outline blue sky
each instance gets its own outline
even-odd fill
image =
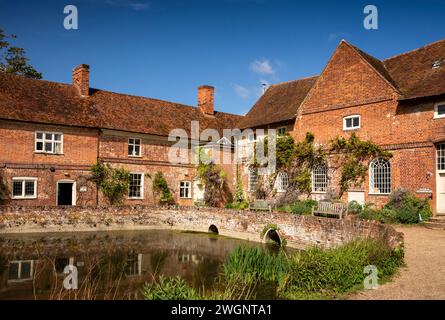
[[[241,114],[248,111],[260,95],[262,82],[276,83],[319,74],[342,38],[379,58],[384,58],[417,48],[445,37],[444,13],[445,0],[417,1],[319,1],[241,0],[172,1],[148,0],[10,1],[0,0],[0,27],[18,36],[14,44],[25,48],[32,64],[41,72],[46,80],[71,83],[71,69],[82,62],[91,65],[91,87],[196,105],[196,88],[203,83],[216,86],[216,110]],[[79,30],[65,30],[63,26],[63,7],[69,4],[75,4],[79,11]],[[376,5],[379,11],[379,30],[366,30],[363,26],[363,8],[370,3]]]

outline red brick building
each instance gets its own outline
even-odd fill
[[[409,52],[383,60],[376,59],[345,41],[341,42],[322,72],[319,76],[271,86],[241,122],[243,127],[264,128],[276,128],[285,125],[296,140],[302,140],[307,132],[313,132],[317,143],[324,145],[337,136],[347,137],[353,132],[363,139],[371,141],[392,152],[393,156],[389,161],[374,159],[370,162],[368,175],[362,186],[350,190],[343,196],[344,200],[354,200],[382,204],[386,202],[391,191],[398,188],[407,188],[419,196],[431,198],[430,204],[436,214],[445,213],[445,39]],[[327,163],[312,174],[313,197],[322,199],[330,187],[337,188],[339,173]]]
[[[222,129],[235,127],[241,117],[235,115],[214,111],[214,87],[204,86],[198,88],[198,107],[89,88],[89,66],[81,65],[73,70],[73,84],[65,84],[31,79],[0,73],[0,174],[2,181],[4,203],[20,205],[89,205],[104,204],[105,200],[90,179],[90,169],[99,159],[113,166],[126,168],[131,172],[132,180],[126,204],[151,204],[155,203],[151,180],[156,172],[163,172],[176,201],[179,205],[192,205],[202,191],[195,175],[195,166],[189,162],[172,164],[168,158],[168,152],[175,141],[169,141],[168,136],[172,129],[181,128],[179,135],[191,139],[191,121],[199,121],[199,131],[212,128],[222,133]],[[233,179],[232,172],[228,171],[228,178]]]
[[[180,129],[179,136],[189,136],[187,147],[192,141],[191,121],[199,121],[199,132],[213,128],[223,135],[223,129],[277,129],[279,134],[289,133],[298,141],[309,131],[314,133],[317,144],[324,145],[337,136],[347,137],[355,132],[362,139],[369,140],[392,152],[393,156],[390,160],[372,159],[366,181],[342,195],[344,201],[354,200],[382,204],[387,201],[389,193],[398,188],[407,188],[421,197],[431,198],[431,206],[436,214],[445,212],[445,39],[415,50],[380,61],[343,40],[340,44],[320,75],[270,86],[245,117],[214,111],[214,88],[209,86],[198,87],[198,107],[147,98],[127,95],[89,88],[89,66],[83,64],[74,69],[72,85],[36,80],[0,73],[0,173],[4,202],[22,205],[90,205],[101,204],[105,201],[89,178],[91,166],[99,159],[114,166],[126,167],[132,174],[132,182],[126,204],[154,204],[151,179],[157,171],[163,172],[178,204],[189,205],[202,196],[202,187],[195,177],[196,167],[188,161],[173,163],[167,157],[175,141],[169,141],[168,136],[173,129]],[[317,199],[325,197],[329,190],[338,187],[339,172],[329,161],[312,172],[313,197]],[[241,166],[243,183],[246,193],[253,197],[256,178]],[[223,168],[228,175],[228,182],[235,182],[236,165],[225,164]],[[283,174],[277,184],[278,192],[284,192],[288,181]],[[262,139],[260,135],[250,134],[246,140],[252,142]],[[202,144],[209,140],[205,136],[197,139]]]

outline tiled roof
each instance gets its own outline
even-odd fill
[[[386,81],[400,94],[401,99],[408,99],[440,95],[445,94],[445,39],[427,45],[423,47],[382,61],[343,40],[346,43],[360,54],[363,59]],[[262,126],[295,118],[298,108],[311,88],[315,83],[317,76],[311,78],[301,79],[271,86],[241,121],[240,128]],[[438,68],[432,68],[434,61],[442,61],[442,65]]]
[[[265,92],[253,107],[240,122],[240,128],[254,127],[274,123],[290,120],[295,118],[299,107],[318,77],[314,76],[315,77],[306,78],[288,82],[272,85]]]
[[[429,44],[421,48],[384,60],[383,62],[390,75],[397,85],[404,98],[408,99],[445,94],[445,39]],[[442,65],[438,68],[432,68],[433,62],[443,59]]]
[[[0,72],[0,118],[4,119],[51,124],[108,129],[167,136],[172,129],[179,128],[183,129],[190,135],[191,120],[199,121],[200,129],[213,128],[221,133],[223,129],[236,127],[242,117],[236,115],[219,112],[215,112],[214,116],[205,115],[195,107],[154,99],[121,94],[95,89],[90,89],[90,97],[80,98],[72,85],[25,78]]]

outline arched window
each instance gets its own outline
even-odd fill
[[[328,170],[327,165],[323,163],[323,164],[316,165],[313,169],[312,174],[312,191],[315,192],[325,192],[327,191],[328,183]]]
[[[253,167],[251,167],[250,169],[249,167],[248,185],[248,192],[255,192],[257,187],[258,176],[257,173],[257,169]]]
[[[375,194],[389,194],[391,191],[391,169],[389,161],[381,158],[377,158],[372,160],[370,164],[369,172],[370,188],[369,192]]]
[[[284,192],[287,190],[289,182],[287,173],[283,172],[279,172],[281,173],[278,173],[277,178],[276,176],[275,187],[277,192]]]

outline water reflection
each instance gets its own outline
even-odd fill
[[[211,288],[220,271],[220,267],[229,252],[240,245],[261,246],[261,244],[211,235],[170,231],[151,231],[138,232],[112,232],[34,235],[10,235],[0,237],[0,299],[141,299],[140,289],[145,282],[151,281],[160,275],[173,276],[179,275],[196,288]],[[78,271],[78,290],[67,290],[63,287],[64,269],[68,265],[75,265]]]

